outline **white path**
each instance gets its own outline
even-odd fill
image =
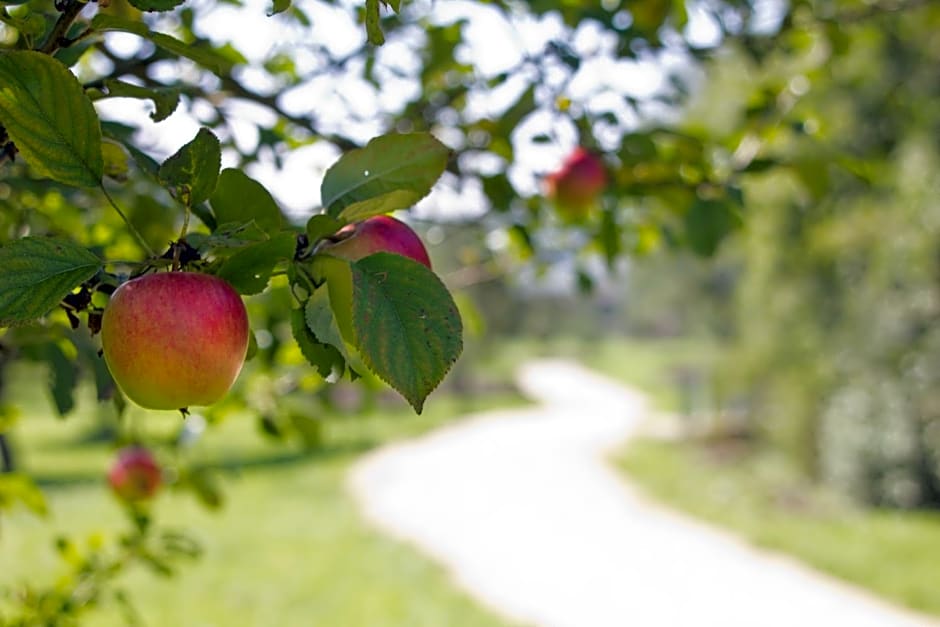
[[[520,386],[540,407],[483,414],[410,442],[390,446],[367,456],[353,469],[349,484],[367,518],[387,533],[410,542],[450,570],[455,581],[481,602],[507,617],[527,624],[557,627],[706,627],[900,627],[936,625],[930,620],[896,609],[785,558],[757,551],[728,535],[658,507],[638,495],[604,460],[605,453],[632,435],[646,409],[641,395],[568,362],[544,361],[531,364],[519,373]]]

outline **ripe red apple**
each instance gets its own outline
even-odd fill
[[[194,405],[210,405],[224,396],[235,380],[244,362],[249,340],[249,329],[246,309],[238,293],[223,280],[210,275],[185,272],[164,272],[144,276],[124,283],[113,294],[103,314],[101,330],[103,354],[111,374],[126,396],[142,407],[153,409],[179,409]]]
[[[154,496],[162,482],[161,469],[149,450],[139,446],[131,446],[120,451],[108,474],[108,481],[115,494],[124,501],[135,502],[148,500]]]
[[[562,217],[573,219],[583,218],[591,208],[595,206],[597,198],[607,185],[607,175],[602,160],[579,146],[566,160],[560,169],[546,177],[547,195],[555,204]]]
[[[386,215],[379,215],[367,219],[361,222],[345,226],[336,234],[340,241],[325,248],[324,252],[349,260],[354,261],[378,252],[388,252],[408,257],[430,268],[431,264],[427,251],[418,235],[405,223]]]

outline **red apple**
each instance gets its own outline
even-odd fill
[[[118,455],[108,474],[108,481],[115,494],[124,501],[134,502],[148,500],[154,496],[161,484],[162,480],[160,467],[149,450],[138,446],[133,446],[121,450]]]
[[[546,177],[547,196],[555,202],[561,216],[571,219],[582,218],[596,204],[597,198],[607,185],[607,175],[602,161],[595,155],[582,148],[578,147],[566,160],[559,170]]]
[[[325,248],[324,252],[349,260],[354,261],[378,252],[388,252],[408,257],[430,268],[431,264],[428,254],[419,236],[405,223],[386,215],[379,215],[367,219],[361,222],[344,226],[336,235],[341,240]]]
[[[209,405],[223,397],[236,379],[245,359],[249,338],[249,329],[246,309],[238,293],[222,279],[209,275],[184,272],[164,272],[144,276],[124,283],[113,294],[103,314],[101,333],[104,358],[113,377],[126,396],[142,407],[153,409],[179,409],[194,405]]]

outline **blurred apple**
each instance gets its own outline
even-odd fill
[[[598,197],[607,185],[607,175],[602,160],[579,146],[566,160],[560,169],[546,177],[547,197],[554,202],[559,213],[564,218],[570,220],[583,219],[596,204]]]
[[[210,275],[185,272],[164,272],[148,275],[126,282],[115,291],[103,315],[101,333],[104,358],[113,377],[126,396],[140,406],[152,409],[179,409],[194,405],[209,405],[223,397],[236,379],[245,359],[249,338],[249,329],[246,309],[238,293],[223,280]]]
[[[162,482],[161,469],[149,450],[138,446],[133,446],[121,450],[118,455],[108,474],[108,481],[112,489],[120,499],[130,502],[138,502],[151,499],[156,493]]]
[[[405,223],[386,215],[379,215],[367,219],[361,222],[345,226],[337,234],[339,241],[324,248],[324,252],[347,260],[354,261],[378,252],[388,252],[408,257],[430,268],[431,264],[426,248],[417,234]]]

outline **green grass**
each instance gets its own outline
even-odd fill
[[[440,396],[431,399],[423,416],[416,416],[404,407],[383,408],[363,417],[326,418],[324,448],[308,454],[296,446],[272,443],[259,435],[253,418],[235,415],[209,432],[194,453],[201,461],[223,465],[226,506],[219,512],[206,511],[190,494],[167,489],[155,504],[155,517],[159,523],[185,530],[201,542],[205,554],[197,561],[183,564],[175,578],[161,578],[139,567],[120,580],[147,625],[224,626],[316,625],[321,626],[492,626],[508,624],[477,606],[449,580],[446,573],[407,546],[381,536],[363,522],[344,488],[345,472],[361,453],[382,443],[433,429],[470,410],[520,402],[514,396],[475,402]],[[125,515],[101,483],[113,453],[106,444],[86,438],[94,423],[87,410],[63,423],[51,417],[40,399],[25,399],[32,408],[16,431],[24,467],[44,480],[53,517],[42,520],[18,509],[0,519],[0,588],[24,580],[38,586],[52,584],[63,566],[53,547],[53,538],[64,534],[84,545],[93,536],[113,537],[128,527]],[[87,613],[84,624],[106,627],[125,623],[112,603]],[[171,430],[179,415],[167,414],[135,417],[154,435]],[[29,372],[18,381],[35,380]]]
[[[759,546],[789,553],[808,564],[914,609],[940,616],[940,513],[866,510],[854,508],[823,489],[804,484],[784,463],[765,454],[729,457],[687,442],[681,443],[633,441],[617,459],[619,466],[658,501],[730,530]]]
[[[809,483],[779,456],[726,442],[724,448],[697,441],[668,442],[641,440],[632,442],[615,461],[633,481],[662,503],[735,532],[756,545],[787,553],[818,569],[861,586],[899,604],[940,616],[940,512],[916,512],[866,509],[852,505],[829,490]],[[715,344],[685,339],[640,341],[608,340],[593,349],[575,345],[569,353],[591,367],[645,390],[660,409],[675,410],[683,406],[675,379],[677,367],[693,367],[706,374],[719,353]]]

